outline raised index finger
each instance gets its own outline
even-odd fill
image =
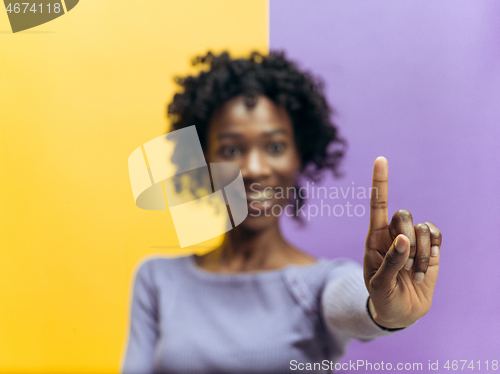
[[[388,226],[388,214],[387,210],[388,198],[388,163],[385,157],[380,156],[374,161],[372,184],[370,206],[370,230],[377,230],[385,228]]]

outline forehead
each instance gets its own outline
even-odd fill
[[[246,107],[243,97],[239,96],[230,100],[221,108],[215,113],[210,122],[209,131],[213,136],[222,133],[237,133],[246,136],[259,135],[263,133],[279,130],[285,130],[284,132],[293,135],[293,127],[289,115],[285,109],[276,105],[273,101],[264,96],[259,96],[256,105],[250,109]]]

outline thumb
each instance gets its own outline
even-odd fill
[[[382,297],[394,289],[399,271],[403,268],[406,263],[409,256],[410,248],[410,240],[404,235],[400,234],[396,238],[387,252],[379,269],[370,281],[370,284],[372,291]]]

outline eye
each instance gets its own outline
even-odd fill
[[[220,152],[223,157],[229,159],[237,157],[240,153],[240,149],[238,147],[232,146],[225,146],[221,148]]]
[[[274,142],[270,144],[268,148],[269,152],[274,155],[278,155],[282,153],[284,151],[285,147],[285,145],[281,142]]]

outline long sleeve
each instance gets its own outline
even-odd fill
[[[127,346],[122,365],[122,374],[145,374],[154,372],[154,355],[156,344],[158,337],[158,315],[157,292],[152,280],[151,261],[145,261],[139,266],[135,276],[131,305],[130,322],[130,327]]]
[[[351,261],[345,261],[336,269],[331,274],[323,291],[321,299],[321,309],[324,321],[331,335],[344,347],[351,338],[366,341],[391,334],[394,332],[384,330],[374,323],[367,311],[367,302],[369,294],[365,286],[362,267],[356,263]]]

